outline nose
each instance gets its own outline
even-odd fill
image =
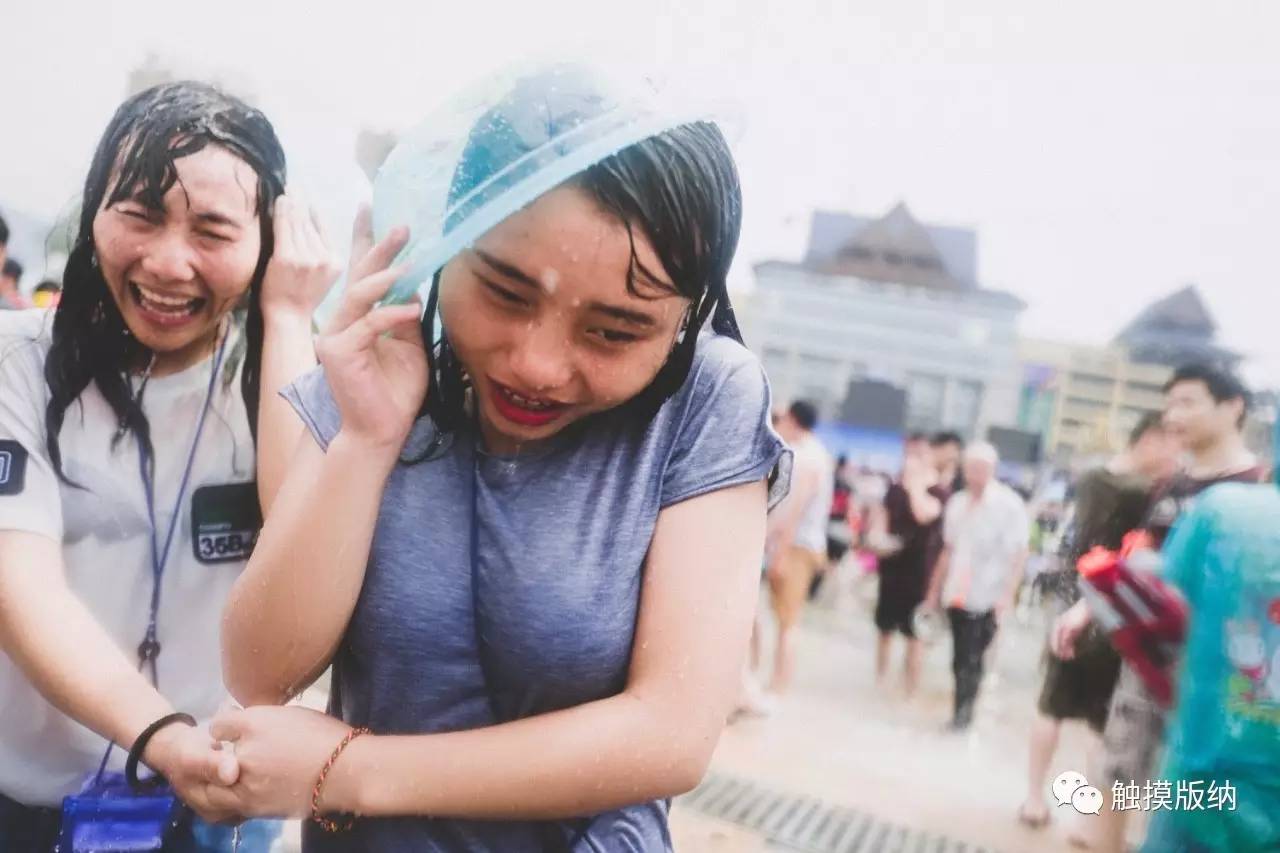
[[[537,319],[520,336],[512,351],[510,365],[514,379],[531,392],[543,392],[564,386],[569,382],[573,372],[571,348],[568,338],[568,330],[561,328],[560,324]]]
[[[196,254],[186,237],[176,229],[167,229],[149,240],[141,252],[141,267],[148,275],[161,282],[188,281],[195,277],[194,265]]]

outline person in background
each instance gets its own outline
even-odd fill
[[[19,283],[24,270],[22,264],[12,257],[6,257],[0,270],[0,309],[18,310],[30,307],[29,303],[21,293],[19,287]]]
[[[1177,695],[1170,717],[1165,760],[1158,778],[1176,792],[1187,791],[1187,807],[1155,811],[1141,853],[1204,851],[1208,853],[1257,853],[1280,850],[1280,647],[1280,496],[1274,486],[1229,483],[1211,487],[1177,523],[1164,550],[1162,573],[1184,596],[1188,604],[1189,624]],[[1204,794],[1203,808],[1192,807],[1193,790]],[[1232,791],[1230,805],[1222,808],[1226,791]]]
[[[1154,491],[1142,527],[1147,547],[1160,549],[1177,518],[1192,505],[1199,494],[1215,484],[1230,482],[1259,483],[1268,473],[1244,444],[1243,428],[1252,396],[1244,384],[1234,374],[1211,366],[1194,364],[1178,368],[1165,386],[1164,425],[1190,456],[1188,466]],[[1165,713],[1148,693],[1136,673],[1130,666],[1122,666],[1104,730],[1104,774],[1097,787],[1110,791],[1116,782],[1142,785],[1152,778],[1163,737]],[[1053,629],[1054,654],[1069,659],[1075,655],[1077,641],[1092,620],[1086,603],[1083,599],[1060,616]],[[1103,808],[1104,820],[1099,822],[1102,850],[1123,850],[1128,811]]]
[[[801,615],[813,577],[826,565],[826,530],[834,489],[834,461],[813,432],[817,419],[816,409],[811,403],[801,400],[793,403],[777,425],[777,432],[794,453],[793,484],[790,494],[780,502],[770,516],[767,530],[768,578],[777,627],[773,674],[769,687],[772,693],[781,694],[789,687],[794,671],[794,650],[792,646],[792,632]]]
[[[7,261],[7,249],[10,236],[10,231],[6,220],[0,214],[0,268]]]
[[[848,475],[848,461],[846,456],[842,455],[836,460],[833,484],[833,498],[828,516],[827,535],[827,563],[823,570],[815,575],[809,590],[809,600],[815,599],[825,579],[834,573],[836,568],[849,550],[852,541],[853,529],[850,523],[850,510],[852,503],[852,487]]]
[[[1140,526],[1154,485],[1175,474],[1180,446],[1164,427],[1159,413],[1147,413],[1131,431],[1126,449],[1103,466],[1086,472],[1077,483],[1074,515],[1062,545],[1063,566],[1047,574],[1044,586],[1046,596],[1060,613],[1080,599],[1076,561],[1095,546],[1118,551],[1125,533]],[[1120,669],[1120,659],[1102,632],[1093,627],[1078,640],[1075,657],[1065,661],[1047,650],[1045,676],[1030,737],[1028,790],[1017,816],[1023,824],[1036,829],[1048,823],[1050,812],[1045,802],[1050,764],[1057,748],[1063,720],[1083,720],[1099,738],[1106,723],[1107,711]]]
[[[938,474],[938,482],[947,492],[948,496],[960,492],[964,487],[964,473],[960,464],[964,450],[964,441],[958,433],[951,431],[942,431],[933,435],[929,442],[931,447],[935,466]]]
[[[876,679],[882,684],[888,670],[893,637],[896,632],[906,638],[905,687],[907,695],[913,694],[918,684],[924,646],[914,631],[915,611],[925,598],[931,570],[941,550],[941,520],[947,494],[938,483],[927,436],[916,434],[908,437],[904,449],[904,462],[901,477],[888,488],[882,505],[874,511],[866,545],[878,555],[878,592],[874,618],[879,635],[876,657]]]
[[[37,284],[32,293],[32,305],[37,308],[47,308],[56,307],[61,297],[61,285],[55,281],[47,279]]]
[[[943,525],[944,547],[932,577],[928,599],[935,608],[945,606],[953,635],[954,713],[948,729],[957,732],[970,728],[984,665],[984,655],[995,635],[999,620],[1011,609],[1026,559],[1030,526],[1024,503],[1011,489],[994,479],[999,457],[995,448],[987,442],[974,442],[965,451],[962,464],[966,487],[951,497],[946,506]]]

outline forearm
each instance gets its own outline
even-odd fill
[[[942,506],[940,501],[926,490],[909,490],[908,494],[910,510],[917,524],[922,525],[929,525],[941,516]]]
[[[283,316],[267,315],[264,320],[264,337],[261,367],[258,425],[257,464],[259,498],[264,516],[268,513],[283,482],[287,467],[299,438],[304,434],[304,426],[292,408],[278,392],[317,364],[310,320],[302,316]]]
[[[931,570],[927,587],[926,602],[940,602],[942,586],[949,568],[950,554],[950,548],[944,548]]]
[[[1012,603],[1019,587],[1023,581],[1028,553],[1025,549],[1016,555],[1012,561],[1011,569],[1009,575],[1005,596],[1005,600]]]
[[[122,650],[65,582],[56,545],[40,535],[13,532],[0,536],[0,647],[44,698],[65,714],[108,739],[128,747],[148,724],[174,710],[137,668],[133,653]]]
[[[618,696],[573,708],[484,729],[423,736],[363,737],[354,742],[336,765],[324,798],[324,808],[376,816],[411,815],[500,820],[553,819],[592,814],[639,802],[675,796],[693,788],[702,778],[722,725],[653,705],[626,691]]]
[[[345,630],[362,585],[383,488],[398,456],[388,448],[367,448],[340,432],[325,452],[308,439],[301,444],[248,566],[233,588],[224,613],[223,638],[224,677],[232,694],[245,705],[281,703],[302,690],[327,666]]]

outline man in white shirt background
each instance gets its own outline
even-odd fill
[[[1000,617],[1011,611],[1027,555],[1029,535],[1029,521],[1023,500],[1011,489],[994,479],[999,457],[994,447],[987,442],[974,442],[964,452],[963,470],[966,487],[951,497],[944,513],[944,548],[931,581],[928,599],[935,608],[945,607],[952,631],[955,687],[954,713],[949,729],[962,732],[970,726],[982,676],[985,653],[995,635]]]
[[[834,460],[813,432],[817,419],[816,409],[806,401],[795,401],[775,426],[778,433],[794,452],[791,492],[770,514],[766,550],[767,574],[778,630],[770,692],[785,692],[791,681],[794,668],[794,653],[791,642],[792,630],[801,617],[813,577],[826,566],[827,523],[834,492]]]

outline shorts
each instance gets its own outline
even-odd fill
[[[1101,733],[1106,725],[1109,708],[1119,675],[1122,660],[1101,631],[1091,626],[1078,642],[1076,656],[1070,660],[1063,660],[1046,651],[1046,673],[1038,704],[1039,712],[1055,720],[1084,719],[1095,732]]]
[[[875,624],[881,635],[896,632],[915,640],[914,619],[915,611],[923,601],[923,597],[908,590],[900,590],[886,585],[883,575],[880,581],[874,617]]]
[[[850,548],[852,534],[847,522],[842,518],[829,520],[826,543],[828,563],[836,564],[843,558]]]
[[[778,557],[777,571],[769,574],[772,606],[780,628],[790,628],[798,621],[808,596],[813,578],[826,565],[826,555],[820,552],[798,547],[792,547]]]
[[[1163,743],[1165,712],[1150,695],[1134,669],[1127,665],[1123,665],[1115,688],[1103,734],[1104,752],[1104,783],[1108,789],[1117,782],[1143,784],[1152,779]]]

